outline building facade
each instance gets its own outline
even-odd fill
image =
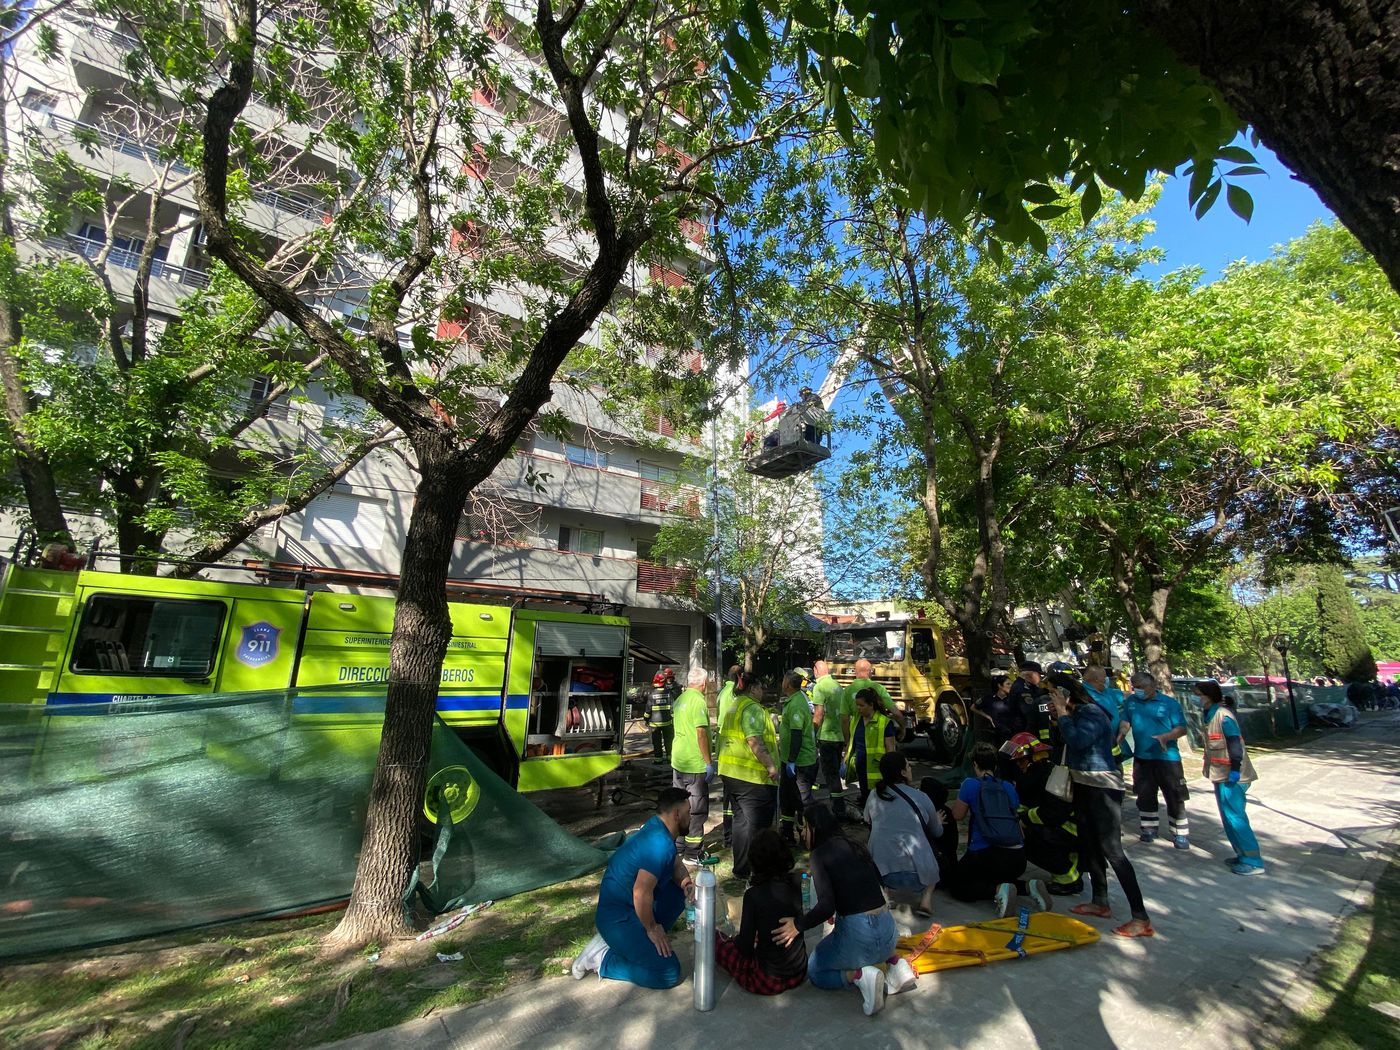
[[[654,415],[640,428],[609,416],[601,392],[559,383],[551,406],[570,420],[567,438],[532,432],[473,496],[460,525],[449,575],[454,585],[506,601],[560,602],[624,613],[633,620],[633,637],[682,665],[700,661],[713,633],[711,621],[686,607],[687,574],[650,556],[651,542],[667,515],[700,516],[706,507],[695,461],[708,459],[708,436],[679,434],[666,418]],[[127,59],[138,41],[119,21],[89,17],[76,8],[53,16],[58,53],[41,57],[27,36],[14,46],[15,83],[6,113],[11,138],[24,137],[50,155],[61,151],[131,199],[127,210],[75,214],[67,229],[19,244],[21,255],[84,258],[102,272],[119,304],[130,304],[149,230],[163,230],[141,296],[154,323],[178,315],[182,299],[208,283],[209,258],[203,247],[190,169],[175,158],[163,137],[167,116],[132,104]],[[397,574],[417,478],[406,448],[377,448],[301,512],[285,515],[257,532],[234,557],[375,578]],[[292,179],[254,188],[243,221],[274,243],[306,234],[326,219],[324,205],[298,187],[344,174],[345,158],[325,146],[303,140]],[[247,436],[258,447],[307,450],[326,444],[327,425],[354,426],[366,416],[364,405],[313,382],[294,397],[272,400]],[[681,230],[686,251],[665,266],[635,264],[625,282],[633,290],[655,282],[674,288],[711,264],[706,223],[688,220]],[[521,318],[526,307],[516,291],[495,289],[473,298],[469,318],[439,321],[438,337],[447,338],[471,324]],[[491,32],[502,66],[532,62],[516,41],[533,12],[513,2]],[[364,301],[342,288],[317,306],[324,315],[363,331]],[[74,523],[85,546],[110,546],[110,524],[75,509]],[[247,119],[296,145],[298,131],[253,100]],[[472,95],[484,127],[505,122],[495,91],[483,88]],[[267,403],[270,383],[252,378],[247,389],[250,406]],[[3,518],[5,547],[15,543],[18,514]],[[561,258],[578,259],[577,245],[560,245]],[[635,668],[634,680],[650,677],[650,666]],[[701,368],[698,355],[684,367]]]

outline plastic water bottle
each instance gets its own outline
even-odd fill
[[[696,922],[694,927],[696,942],[693,985],[695,1009],[708,1012],[714,1008],[716,996],[715,979],[715,943],[717,880],[713,868],[713,861],[707,858],[708,863],[704,864],[696,877],[695,889],[696,903]]]
[[[802,905],[804,914],[812,910],[812,881],[810,873],[803,872],[801,878],[801,893]]]

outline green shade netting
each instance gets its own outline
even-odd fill
[[[384,710],[384,694],[319,688],[120,704],[0,705],[0,958],[14,958],[299,909],[346,898],[351,891]],[[418,890],[431,910],[495,899],[578,876],[603,864],[607,856],[570,835],[495,775],[441,722],[435,720],[429,774],[431,783],[448,785],[456,815],[431,884]]]

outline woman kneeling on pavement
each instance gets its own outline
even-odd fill
[[[866,848],[847,839],[832,812],[824,803],[808,807],[804,813],[806,845],[809,849],[814,901],[811,911],[797,917],[785,917],[771,934],[776,943],[785,947],[834,916],[834,928],[808,956],[808,975],[813,985],[826,990],[854,988],[861,993],[864,1013],[869,1017],[883,1008],[886,992],[898,993],[914,986],[915,976],[909,962],[893,955],[899,934],[882,892],[879,871]],[[888,990],[886,976],[880,966],[889,964]]]
[[[893,895],[907,895],[919,901],[914,914],[921,919],[931,919],[933,892],[939,878],[939,867],[932,844],[943,834],[942,823],[928,796],[910,788],[909,763],[903,752],[893,751],[882,755],[879,764],[880,781],[865,803],[865,818],[871,825],[869,848],[878,867],[883,885]]]
[[[793,854],[775,830],[768,828],[759,832],[749,849],[753,876],[744,896],[739,935],[732,939],[717,934],[716,961],[744,990],[761,995],[775,995],[801,984],[807,977],[808,963],[805,941],[800,937],[785,946],[776,942],[769,933],[783,917],[801,913],[802,907],[801,889],[793,870]]]
[[[955,799],[949,803],[949,811],[955,822],[967,818],[969,823],[968,848],[953,870],[945,876],[945,886],[954,898],[963,902],[993,900],[998,918],[1012,914],[1018,894],[1030,895],[1039,911],[1051,911],[1051,902],[1040,880],[1023,881],[1027,861],[1018,810],[1020,803],[1014,785],[996,775],[1000,762],[998,752],[989,742],[975,744],[972,753],[973,776],[964,780]]]
[[[1122,847],[1121,807],[1125,792],[1125,781],[1112,753],[1117,727],[1104,708],[1095,702],[1080,683],[1064,675],[1052,675],[1049,681],[1051,700],[1058,718],[1058,728],[1065,745],[1065,763],[1069,768],[1079,840],[1079,864],[1089,875],[1092,895],[1091,902],[1072,907],[1073,914],[1111,918],[1106,871],[1111,866],[1129,903],[1132,920],[1114,929],[1115,934],[1126,937],[1148,937],[1154,934],[1134,869]]]

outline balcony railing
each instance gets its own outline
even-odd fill
[[[173,264],[158,259],[151,262],[151,276],[175,281],[191,287],[203,288],[208,286],[209,277],[205,271]],[[107,246],[104,241],[73,235],[46,238],[44,243],[49,246],[76,252],[91,260],[96,260]],[[136,270],[140,264],[140,253],[113,246],[108,250],[107,261],[126,269]]]
[[[163,155],[159,148],[97,126],[56,114],[50,113],[47,118],[48,126],[56,130],[69,132],[75,139],[95,141],[116,151],[135,158],[162,163],[170,163],[172,170],[184,174],[190,174],[192,169],[167,155]]]
[[[688,486],[680,486],[654,481],[642,480],[641,490],[640,509],[654,512],[678,514],[690,517],[698,517],[700,513],[700,491]]]
[[[102,40],[123,51],[131,51],[140,45],[137,37],[94,23],[90,23],[83,29],[83,35]]]
[[[51,128],[72,134],[75,139],[94,141],[125,155],[162,164],[170,163],[172,171],[182,174],[191,174],[193,170],[183,163],[163,154],[159,148],[91,124],[55,114],[48,114],[47,123]],[[302,218],[317,219],[331,210],[324,204],[296,193],[266,189],[253,189],[250,194],[253,200]]]
[[[694,591],[695,579],[693,571],[684,568],[669,566],[639,559],[637,563],[637,591],[644,593],[659,593],[690,594]]]

